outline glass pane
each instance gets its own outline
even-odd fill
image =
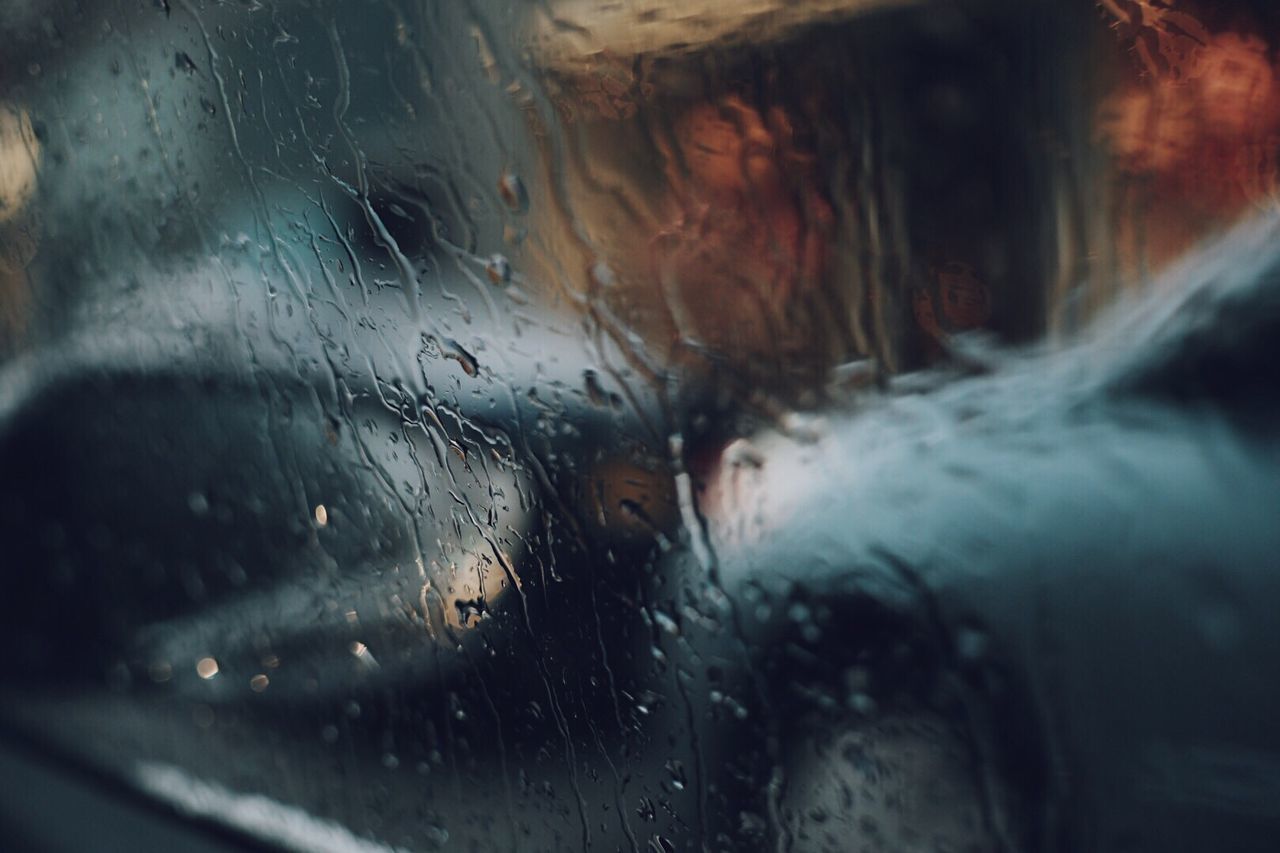
[[[1274,253],[1280,16],[1253,0],[616,0],[0,0],[0,619],[0,780],[24,795],[0,799],[0,832],[31,849],[481,850],[1164,850],[1272,848],[1280,744],[1273,670],[1276,538]]]

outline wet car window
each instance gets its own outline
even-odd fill
[[[1252,0],[617,0],[0,0],[0,620],[0,827],[9,849],[988,851],[1274,848],[1280,756],[1274,665],[1277,536],[1275,215],[1280,143],[1280,15]]]

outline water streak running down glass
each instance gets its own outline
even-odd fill
[[[1280,6],[1245,0],[0,0],[0,621],[0,847],[7,849],[789,851],[1145,851],[1270,848],[1280,826],[1280,689],[1274,686],[1280,457],[1276,455]]]

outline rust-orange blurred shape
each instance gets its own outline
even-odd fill
[[[779,183],[780,178],[771,159],[776,147],[774,137],[766,127],[758,111],[747,105],[740,97],[732,96],[717,104],[699,103],[677,119],[675,130],[685,164],[692,176],[704,187],[715,192],[744,193],[754,186],[764,190]]]
[[[1103,6],[1112,13],[1123,42],[1137,60],[1137,75],[1122,84],[1101,102],[1096,119],[1096,137],[1107,146],[1119,174],[1141,178],[1137,181],[1120,180],[1113,187],[1118,229],[1115,235],[1122,265],[1134,272],[1158,270],[1212,232],[1227,227],[1252,210],[1276,205],[1277,150],[1280,145],[1280,91],[1268,41],[1254,31],[1211,32],[1192,12],[1193,4],[1157,3],[1152,0],[1103,0]]]
[[[783,330],[771,327],[784,305],[798,293],[818,286],[824,274],[834,213],[816,188],[812,157],[795,147],[791,123],[779,109],[763,114],[738,95],[728,95],[716,101],[696,103],[673,120],[673,150],[664,151],[669,186],[678,217],[655,240],[653,255],[659,279],[667,283],[670,295],[687,311],[685,332],[704,343],[750,349],[767,347]]]
[[[933,269],[931,275],[935,285],[934,289],[918,288],[912,292],[912,310],[917,326],[925,333],[929,358],[939,358],[951,335],[983,328],[990,319],[992,308],[991,290],[972,265],[958,261],[948,261]]]
[[[989,287],[979,278],[973,267],[963,263],[951,262],[943,266],[938,272],[938,289],[944,317],[951,328],[956,331],[965,331],[980,328],[988,321],[991,311]]]
[[[1275,123],[1277,110],[1273,96],[1275,71],[1267,57],[1267,44],[1257,36],[1226,33],[1214,38],[1202,53],[1193,70],[1194,77],[1198,81],[1206,133],[1219,137],[1239,139],[1244,135]]]
[[[1190,67],[1195,61],[1203,46],[1210,42],[1210,34],[1194,15],[1173,7],[1176,0],[1101,0],[1101,7],[1112,16],[1117,26],[1132,31],[1124,36],[1132,39],[1132,47],[1147,73],[1153,77],[1180,80],[1188,76]]]
[[[1238,152],[1263,140],[1280,125],[1280,100],[1277,96],[1276,71],[1269,57],[1269,44],[1257,34],[1233,32],[1211,33],[1190,13],[1146,0],[1104,0],[1103,4],[1119,22],[1128,22],[1132,47],[1143,69],[1142,79],[1104,99],[1098,112],[1098,136],[1107,142],[1123,169],[1140,172],[1165,172],[1198,166],[1213,168],[1219,181],[1243,176],[1229,174],[1238,167]]]
[[[1184,165],[1192,154],[1198,132],[1194,101],[1184,91],[1185,87],[1163,82],[1151,87],[1126,89],[1110,95],[1100,104],[1096,126],[1099,139],[1105,141],[1121,170],[1138,173],[1171,171]]]

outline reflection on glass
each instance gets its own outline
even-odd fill
[[[1257,520],[1275,505],[1267,438],[1269,314],[1251,303],[1266,232],[1232,227],[1276,212],[1280,15],[1252,0],[614,0],[29,2],[0,4],[0,543],[0,610],[8,653],[0,662],[0,730],[97,773],[107,797],[123,786],[270,845],[329,850],[1162,850],[1176,848],[1196,808],[1259,818],[1277,817],[1274,801],[1221,780],[1274,777],[1262,656],[1240,652],[1271,641],[1269,574],[1240,578],[1275,553]],[[1236,698],[1208,716],[1172,673],[1226,679]],[[1222,238],[1239,248],[1239,264],[1196,254]],[[1131,313],[1107,314],[1123,298],[1160,290]],[[22,816],[0,801],[0,830]]]

